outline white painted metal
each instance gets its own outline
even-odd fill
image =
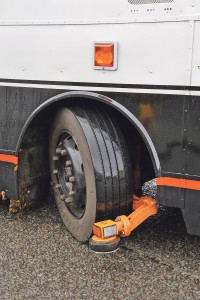
[[[194,37],[193,57],[192,64],[192,76],[191,85],[196,86],[200,86],[200,22],[195,22]]]
[[[31,27],[33,26],[14,27],[0,27],[0,37],[1,41],[0,54],[0,78],[6,78],[36,80],[87,82],[95,82],[137,84],[182,85],[186,84],[186,59],[188,48],[188,44],[189,22],[164,22],[157,24],[151,23],[129,24],[91,25],[45,26]],[[118,57],[118,67],[117,71],[93,70],[93,41],[117,41],[119,46]]]
[[[200,14],[200,5],[199,0],[175,0],[164,3],[157,3],[136,5],[131,3],[127,0],[71,0],[14,0],[0,0],[0,20],[5,21],[31,21],[35,22],[44,21],[48,22],[73,20],[80,23],[81,20],[99,20],[100,22],[107,19],[111,19],[114,23],[116,19],[137,18],[149,18],[175,16],[188,16]],[[146,2],[154,2],[147,0]],[[136,1],[139,2],[145,2],[145,1]]]
[[[0,38],[1,42],[0,53],[0,81],[3,79],[74,82],[80,83],[85,82],[90,90],[109,90],[109,88],[97,87],[90,88],[90,82],[95,83],[155,85],[186,86],[190,84],[200,86],[200,20],[200,0],[174,0],[168,3],[132,4],[127,0],[67,0],[16,0],[0,0]],[[93,68],[93,41],[101,42],[112,41],[118,43],[118,65],[117,70],[97,70]],[[79,89],[71,86],[65,89]],[[54,84],[53,88],[63,88]],[[116,91],[123,88],[111,88]],[[129,92],[135,89],[129,87]],[[1,83],[5,86],[10,83]]]
[[[111,92],[126,93],[151,94],[181,95],[185,95],[185,91],[182,89],[183,90],[169,89],[162,89],[155,88],[151,89],[145,88],[130,88],[126,87],[122,88],[114,87],[99,87],[98,85],[94,87],[89,85],[83,86],[79,85],[75,86],[71,85],[65,85],[53,84],[55,85],[50,84],[22,83],[2,82],[0,80],[0,86],[22,87],[27,88],[50,89],[67,90],[81,91],[102,92]],[[197,96],[200,96],[200,91],[193,91],[195,92],[191,92],[190,91],[191,95]]]

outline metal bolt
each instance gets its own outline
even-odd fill
[[[73,183],[73,182],[77,181],[76,180],[75,176],[71,176],[70,178],[69,176],[69,182]]]
[[[71,176],[72,174],[72,168],[71,167],[67,167],[66,170],[68,176]]]
[[[62,195],[60,196],[61,200],[65,200],[66,198],[66,196],[64,195]]]
[[[56,170],[55,168],[53,171],[53,174],[57,174],[58,172],[57,168]]]
[[[72,191],[70,193],[69,191],[69,196],[72,197],[76,194],[74,193],[76,192]]]
[[[55,187],[57,189],[61,187],[61,185],[60,184],[56,184]]]
[[[120,217],[118,217],[114,220],[117,222],[121,220]]]
[[[126,233],[123,231],[121,231],[120,234],[124,235]]]
[[[67,204],[72,202],[71,198],[65,198],[65,203]]]
[[[124,222],[123,223],[122,221],[121,226],[124,227]]]
[[[63,156],[67,154],[67,151],[64,149],[65,150],[61,150],[61,155]]]
[[[56,148],[56,152],[57,154],[61,153],[61,148]]]
[[[66,166],[71,166],[72,164],[71,160],[67,160],[66,162]]]
[[[56,161],[59,159],[58,156],[53,156],[53,160]]]

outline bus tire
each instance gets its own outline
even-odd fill
[[[99,108],[92,106],[75,106],[60,109],[55,116],[50,133],[49,152],[51,179],[55,197],[62,220],[68,229],[77,240],[83,242],[87,241],[91,235],[92,231],[92,224],[97,220],[113,217],[115,217],[120,213],[130,212],[132,200],[132,185],[133,187],[131,164],[126,142],[112,115]]]

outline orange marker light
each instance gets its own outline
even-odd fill
[[[94,52],[95,50],[94,57],[94,66],[98,67],[113,67],[114,65],[114,44],[112,43],[110,44],[94,44]]]

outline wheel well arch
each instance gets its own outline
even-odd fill
[[[43,113],[49,109],[53,110],[55,112],[54,108],[63,107],[63,105],[67,106],[67,104],[73,103],[75,99],[80,102],[81,101],[93,102],[96,101],[99,103],[103,104],[119,114],[124,117],[124,118],[130,126],[134,127],[138,133],[146,147],[150,156],[155,175],[157,177],[159,177],[161,173],[160,163],[157,152],[151,139],[148,133],[140,121],[126,108],[121,104],[111,98],[101,94],[91,92],[77,91],[66,92],[62,93],[50,98],[43,103],[34,110],[27,120],[23,127],[17,143],[15,152],[17,156],[18,155],[23,138],[26,132],[33,122]]]

